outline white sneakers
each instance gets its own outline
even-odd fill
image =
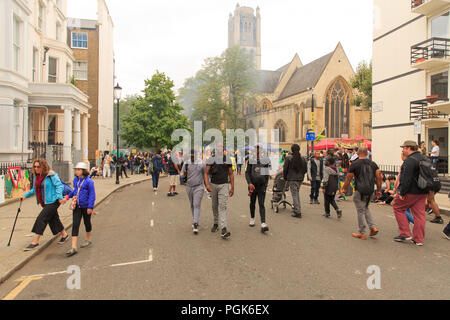
[[[250,222],[249,226],[251,227],[255,227],[255,219],[251,219]]]

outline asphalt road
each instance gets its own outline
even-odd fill
[[[232,237],[226,241],[209,231],[212,225],[211,201],[204,197],[199,236],[192,235],[188,201],[183,187],[179,187],[180,195],[169,199],[164,191],[168,189],[168,179],[162,179],[159,194],[152,193],[151,182],[133,186],[118,192],[98,209],[99,214],[94,218],[94,245],[89,249],[80,249],[78,256],[67,258],[64,253],[70,248],[69,242],[62,246],[54,243],[42,253],[0,286],[0,296],[19,299],[256,299],[450,299],[450,243],[441,237],[442,226],[427,224],[425,247],[394,243],[392,238],[398,234],[391,207],[372,207],[375,219],[381,231],[377,238],[364,241],[351,238],[351,233],[357,230],[356,214],[351,200],[340,204],[344,212],[343,220],[338,221],[335,215],[328,221],[323,216],[323,205],[311,206],[307,200],[309,188],[303,187],[302,194],[304,218],[300,220],[291,218],[291,210],[281,210],[279,215],[270,210],[270,192],[266,203],[270,233],[262,235],[259,227],[249,228],[248,192],[243,177],[237,177],[236,195],[229,203],[229,228]],[[71,275],[64,272],[73,264],[81,269],[81,290],[69,290],[65,283]],[[381,289],[369,290],[367,284],[369,266],[380,267]],[[21,281],[37,274],[37,280],[26,282]],[[84,231],[80,233],[83,241]]]

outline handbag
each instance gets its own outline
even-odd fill
[[[70,206],[70,210],[75,210],[78,203],[78,197],[80,192],[83,185],[86,180],[86,178],[82,181],[81,186],[79,181],[78,183],[78,187],[79,185],[76,197],[76,199],[73,199],[73,201],[71,205]]]

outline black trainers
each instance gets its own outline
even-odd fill
[[[329,217],[330,219],[331,215],[326,213],[323,215],[323,216],[328,219]]]
[[[219,227],[217,224],[214,224],[211,230],[212,233],[216,233],[218,231]]]
[[[444,224],[444,219],[443,221],[442,217],[436,217],[436,218],[430,221],[430,223],[439,224]]]
[[[222,230],[221,237],[224,239],[228,239],[231,235],[231,233],[227,231],[227,228],[223,228]]]
[[[199,232],[198,224],[194,224],[193,227],[193,232],[196,236]]]
[[[295,214],[295,212],[292,216],[292,217],[300,219],[302,218],[302,215],[300,214]]]
[[[412,237],[407,237],[397,236],[399,237],[395,237],[394,240],[396,242],[404,242],[412,240]]]
[[[269,228],[267,224],[266,223],[262,223],[261,230],[262,233],[265,233],[269,231]]]
[[[413,240],[411,240],[412,243],[417,246],[423,246],[423,243],[419,243]]]
[[[33,245],[35,244],[31,244],[23,250],[26,252],[31,251],[35,249],[39,246],[39,244]]]
[[[68,235],[64,238],[62,237],[58,242],[58,244],[62,245],[63,244],[69,239],[69,235]]]
[[[428,215],[434,214],[433,213],[433,209],[429,209],[428,211]]]
[[[338,219],[341,219],[342,217],[342,210],[337,210],[337,215]]]

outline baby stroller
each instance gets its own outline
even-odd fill
[[[288,205],[289,206],[293,209],[293,205],[287,201],[286,193],[288,190],[287,182],[288,181],[284,180],[283,173],[283,171],[281,171],[276,174],[272,191],[273,191],[273,196],[271,202],[271,208],[274,209],[275,213],[279,213],[279,208],[282,204],[286,210]]]

